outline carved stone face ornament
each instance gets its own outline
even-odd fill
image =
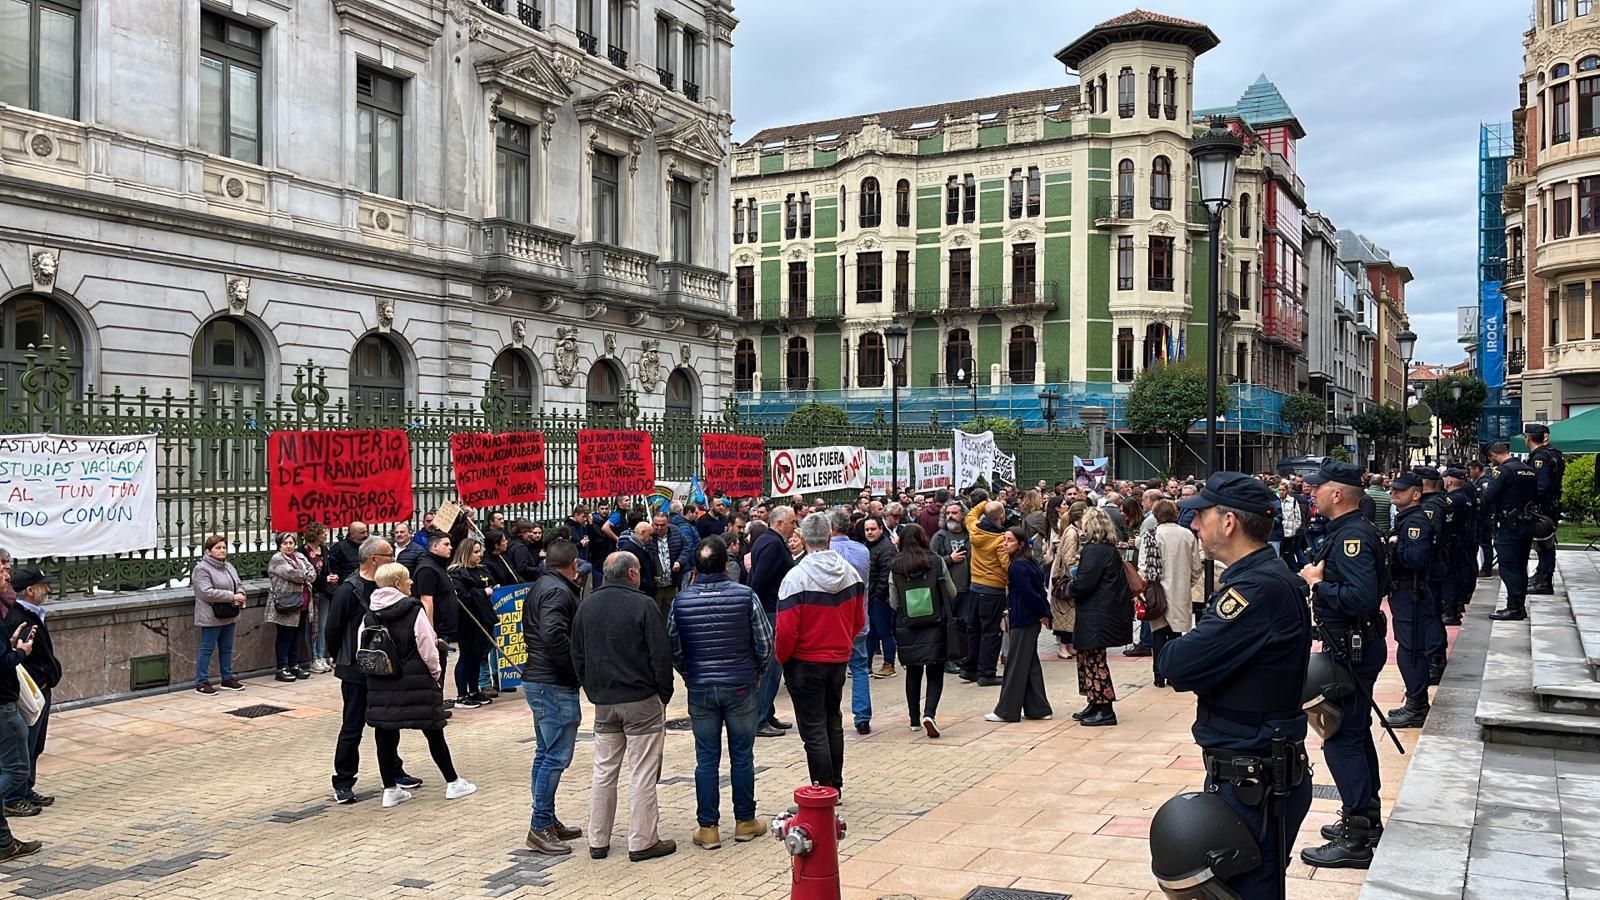
[[[226,286],[230,312],[236,315],[243,313],[247,310],[251,284],[249,278],[236,277],[227,279]]]
[[[640,358],[639,369],[639,379],[642,389],[648,393],[653,393],[662,380],[661,364],[659,356],[659,340],[650,339],[643,342],[643,351]]]
[[[578,373],[578,361],[577,326],[560,326],[557,330],[558,337],[555,348],[555,366],[558,379],[564,387],[574,383]]]
[[[39,250],[30,255],[30,266],[36,290],[47,291],[53,289],[58,269],[58,261],[55,251],[47,250]]]

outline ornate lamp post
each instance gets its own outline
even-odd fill
[[[973,416],[975,422],[978,417],[978,398],[975,361],[972,357],[966,357],[961,361],[956,374],[958,383],[963,382],[967,383],[971,391]]]
[[[1047,425],[1047,431],[1054,432],[1057,411],[1056,406],[1061,396],[1058,390],[1052,387],[1042,391],[1039,395],[1042,405],[1042,413]]]
[[[1218,409],[1217,394],[1219,342],[1218,317],[1220,265],[1220,232],[1223,211],[1231,205],[1236,164],[1243,151],[1243,143],[1228,128],[1223,118],[1212,118],[1208,132],[1192,141],[1190,151],[1197,168],[1201,199],[1208,211],[1209,241],[1207,308],[1206,372],[1207,376],[1205,456],[1208,476],[1218,468],[1216,422]]]
[[[1402,445],[1404,449],[1404,461],[1409,463],[1410,453],[1410,419],[1408,413],[1410,388],[1409,373],[1415,350],[1417,336],[1406,326],[1396,337],[1399,353],[1403,361],[1402,403],[1403,425]]]
[[[898,435],[899,422],[898,397],[900,368],[905,358],[908,332],[904,325],[896,321],[891,323],[885,328],[886,350],[890,365],[892,418],[891,423],[891,482],[890,495],[894,496],[898,494],[900,484],[899,480]]]

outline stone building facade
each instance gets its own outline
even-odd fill
[[[1306,356],[1310,392],[1326,400],[1331,417],[1323,430],[1324,453],[1343,445],[1357,461],[1367,459],[1349,422],[1352,417],[1374,405],[1371,382],[1372,347],[1377,338],[1375,309],[1365,296],[1358,298],[1355,274],[1339,261],[1338,229],[1323,213],[1312,211],[1304,218],[1304,275],[1307,327]]]
[[[330,388],[366,404],[473,402],[493,371],[518,405],[570,411],[613,407],[631,392],[644,412],[707,412],[720,406],[729,376],[726,299],[730,52],[735,19],[728,0],[118,0],[10,0],[24,39],[0,47],[0,372],[13,385],[32,343],[66,345],[78,387],[269,397],[292,385],[296,364],[324,366]]]

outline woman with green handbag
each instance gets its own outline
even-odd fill
[[[937,707],[941,697],[945,664],[949,657],[947,645],[947,624],[952,621],[956,593],[953,581],[942,559],[931,551],[926,532],[913,522],[901,527],[898,555],[892,566],[889,602],[893,610],[895,639],[901,664],[905,671],[905,686],[911,730],[921,730],[930,738],[939,738],[940,731],[936,721]],[[921,690],[926,676],[926,694]]]

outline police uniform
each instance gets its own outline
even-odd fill
[[[1499,558],[1500,575],[1507,594],[1507,607],[1490,615],[1494,620],[1521,620],[1526,618],[1525,606],[1528,589],[1528,562],[1535,530],[1534,517],[1530,509],[1537,509],[1537,472],[1523,462],[1512,457],[1495,466],[1491,472],[1490,482],[1483,498],[1484,513],[1493,516],[1496,523],[1495,545]]]
[[[1539,507],[1549,519],[1552,530],[1560,518],[1560,499],[1565,461],[1561,452],[1548,443],[1531,451],[1526,462],[1535,472]],[[1528,593],[1552,594],[1556,542],[1553,530],[1548,540],[1535,540],[1533,545],[1538,559],[1534,574],[1529,581]],[[1541,423],[1529,423],[1524,430],[1526,435],[1548,439],[1548,427]],[[1540,537],[1536,528],[1535,538]]]
[[[1430,683],[1439,684],[1444,670],[1447,639],[1443,625],[1443,610],[1455,603],[1454,546],[1458,533],[1456,510],[1452,499],[1439,488],[1443,477],[1435,467],[1417,466],[1411,472],[1424,482],[1421,504],[1424,514],[1433,525],[1434,545],[1427,572],[1429,604],[1420,608],[1420,623],[1425,651],[1430,667]],[[1430,490],[1425,482],[1433,482],[1436,486]]]
[[[1477,550],[1473,558],[1476,564],[1481,554],[1481,564],[1477,569],[1477,577],[1487,577],[1493,574],[1496,560],[1494,545],[1494,527],[1493,518],[1483,507],[1483,499],[1490,481],[1490,471],[1486,468],[1483,474],[1473,481],[1474,495],[1477,502],[1477,514],[1475,520],[1475,535]]]
[[[1465,470],[1459,467],[1450,467],[1444,471],[1445,477],[1459,481],[1459,486],[1447,493],[1454,509],[1456,530],[1453,540],[1453,565],[1451,569],[1453,588],[1450,606],[1443,609],[1443,624],[1448,625],[1460,625],[1463,608],[1469,604],[1476,587],[1476,556],[1478,525],[1478,504],[1477,493]]]
[[[1265,766],[1270,765],[1275,739],[1287,759],[1283,823],[1291,842],[1311,805],[1311,787],[1303,741],[1308,727],[1299,697],[1310,653],[1311,629],[1302,582],[1268,546],[1262,546],[1227,567],[1199,622],[1190,632],[1165,644],[1158,667],[1175,689],[1197,693],[1197,711],[1192,733],[1204,752],[1207,791],[1222,797],[1252,831],[1262,852],[1262,865],[1228,880],[1228,886],[1245,898],[1277,897],[1278,867],[1288,866],[1277,854],[1278,824],[1268,803],[1270,787]],[[1271,516],[1273,497],[1264,484],[1242,473],[1216,472],[1198,494],[1179,503],[1186,510],[1220,505]]]
[[[1380,775],[1378,758],[1371,731],[1370,697],[1375,683],[1387,659],[1387,622],[1380,605],[1387,590],[1387,555],[1381,534],[1355,508],[1327,522],[1326,537],[1312,561],[1325,564],[1322,581],[1312,590],[1312,605],[1325,645],[1351,669],[1360,688],[1341,699],[1342,724],[1338,732],[1323,741],[1323,753],[1329,772],[1343,799],[1342,817],[1347,823],[1360,818],[1373,832],[1380,830]],[[1358,840],[1336,839],[1323,847],[1303,850],[1300,857],[1308,864],[1365,867],[1370,861],[1370,850],[1366,848],[1367,833],[1364,829]],[[1359,492],[1362,478],[1361,470],[1352,464],[1329,461],[1305,480],[1317,485],[1332,481]]]
[[[1405,707],[1388,712],[1392,727],[1422,727],[1429,711],[1428,692],[1430,669],[1425,647],[1422,611],[1433,607],[1428,578],[1431,559],[1435,552],[1435,525],[1418,503],[1396,512],[1389,540],[1389,553],[1392,588],[1389,603],[1398,647],[1396,660],[1406,688]],[[1400,491],[1421,487],[1421,479],[1412,473],[1405,473],[1393,480],[1390,491]]]

